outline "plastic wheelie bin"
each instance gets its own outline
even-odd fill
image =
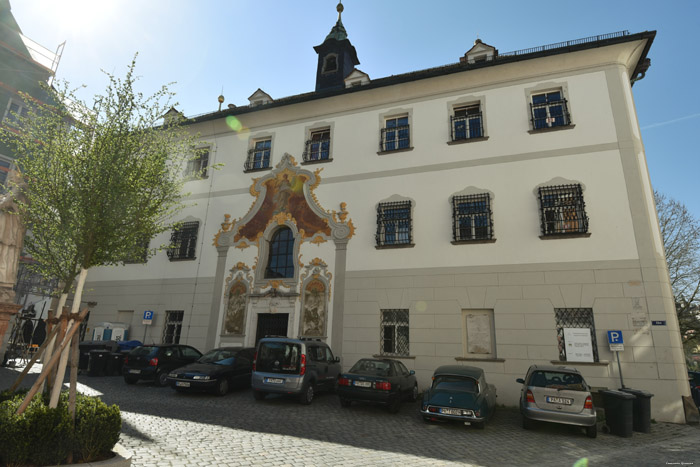
[[[633,430],[637,432],[647,433],[651,433],[651,400],[653,394],[644,390],[628,388],[624,388],[619,390],[636,396],[633,402]]]
[[[88,376],[103,376],[105,373],[109,355],[110,355],[110,351],[106,350],[91,350],[89,353]]]
[[[635,396],[626,392],[614,390],[599,391],[603,396],[606,423],[609,428],[611,433],[623,437],[631,437],[633,426],[633,403]]]
[[[111,376],[114,375],[121,375],[125,354],[121,352],[112,352],[109,356],[106,373]]]

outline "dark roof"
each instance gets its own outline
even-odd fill
[[[510,63],[574,52],[641,40],[648,40],[631,77],[633,83],[635,78],[645,67],[648,53],[657,31],[647,31],[631,34],[627,31],[621,31],[616,33],[594,36],[496,55],[495,59],[472,64],[464,63],[456,63],[372,80],[369,84],[340,89],[325,90],[300,94],[278,99],[268,104],[253,106],[242,106],[200,115],[189,117],[186,123],[196,123],[223,118],[230,115],[238,115],[340,95],[364,91],[397,84],[409,82]]]
[[[457,365],[446,365],[438,367],[434,372],[434,375],[450,375],[465,376],[477,379],[484,374],[484,370],[477,367]]]

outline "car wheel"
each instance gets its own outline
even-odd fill
[[[473,422],[472,425],[477,429],[483,430],[485,426],[484,422]]]
[[[597,424],[595,424],[591,426],[585,428],[586,434],[589,438],[596,438],[597,436]]]
[[[399,412],[401,405],[401,401],[399,397],[396,397],[388,403],[387,408],[390,413],[395,413]]]
[[[525,430],[529,430],[533,428],[533,421],[524,416],[523,415],[522,421],[522,425]]]
[[[352,401],[342,397],[338,400],[340,400],[340,405],[343,407],[349,407],[352,405]]]
[[[138,381],[138,377],[133,376],[129,375],[125,375],[124,378],[124,382],[125,380],[126,384],[134,384]]]
[[[301,404],[306,405],[310,405],[313,399],[314,395],[314,386],[313,382],[308,382],[302,389],[300,396],[300,400]]]
[[[161,387],[162,387],[168,384],[167,377],[167,372],[163,371],[159,371],[156,375],[156,384]]]
[[[229,390],[229,384],[227,379],[223,378],[217,383],[216,388],[216,395],[221,396],[223,396],[227,394]]]
[[[419,394],[417,385],[414,385],[414,386],[411,393],[410,399],[413,403],[414,402],[418,399],[418,396]]]
[[[267,393],[262,391],[257,391],[257,390],[253,392],[255,400],[262,401],[260,400],[264,400],[267,395]]]

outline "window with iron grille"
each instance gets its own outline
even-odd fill
[[[452,199],[453,215],[453,238],[455,242],[465,242],[477,240],[489,240],[493,238],[493,233],[492,214],[490,204],[490,195],[487,193],[479,194],[454,196]]]
[[[185,222],[172,232],[171,237],[171,244],[167,251],[168,256],[170,261],[181,260],[190,260],[195,259],[196,244],[198,233],[199,222]]]
[[[377,208],[377,225],[376,242],[377,246],[393,246],[412,245],[412,232],[411,201],[402,201],[400,202],[392,202],[380,203]]]
[[[207,171],[209,160],[209,148],[203,148],[197,150],[193,158],[188,161],[187,166],[186,172],[186,176],[190,178],[207,178]]]
[[[269,257],[265,273],[264,278],[290,278],[294,277],[294,237],[292,231],[287,227],[282,227],[274,233],[270,242],[269,248]]]
[[[270,168],[271,139],[266,139],[264,140],[256,141],[253,148],[248,151],[248,155],[244,167],[246,171],[250,171],[266,169]]]
[[[555,309],[556,328],[557,334],[559,357],[560,361],[567,361],[564,328],[577,328],[590,329],[592,349],[595,363],[599,361],[595,328],[593,310],[589,308],[566,308],[562,309]]]
[[[381,344],[380,354],[384,355],[405,356],[409,356],[409,310],[405,309],[391,309],[389,310],[381,310],[381,321],[380,340]]]
[[[540,187],[538,191],[539,195],[541,224],[542,236],[548,236],[582,234],[588,233],[588,218],[585,212],[585,206],[581,184],[566,185]]]
[[[531,95],[532,100],[531,105],[531,117],[533,128],[535,130],[569,125],[571,123],[566,99],[563,98],[561,90],[555,90]]]
[[[163,330],[162,343],[167,344],[179,344],[184,315],[184,311],[166,311],[166,318]]]
[[[381,129],[380,146],[380,152],[397,150],[410,148],[410,128],[408,119],[408,115],[399,117],[387,118],[385,121],[385,127]]]
[[[330,128],[312,131],[310,135],[310,139],[306,141],[305,148],[303,155],[303,160],[306,162],[322,161],[330,159]]]
[[[473,104],[454,108],[454,114],[451,118],[451,141],[457,141],[465,140],[483,137],[483,133],[482,114],[480,104]]]

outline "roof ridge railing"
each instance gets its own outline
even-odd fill
[[[504,57],[507,57],[523,55],[555,49],[569,47],[594,42],[627,36],[630,34],[628,30],[623,30],[615,32],[601,35],[591,36],[579,39],[555,43],[542,46],[514,51],[501,54],[499,53],[496,59]]]

